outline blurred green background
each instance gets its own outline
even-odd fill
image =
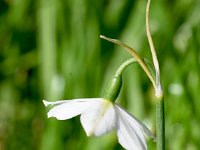
[[[142,56],[151,60],[150,52],[145,31],[145,0],[35,0],[0,0],[0,150],[65,150],[102,150],[123,149],[118,143],[114,131],[102,137],[87,137],[81,125],[78,117],[65,121],[58,121],[53,118],[47,119],[47,109],[43,106],[42,99],[53,101],[62,99],[101,97],[104,86],[107,81],[122,62],[131,56],[123,49],[99,38],[100,33],[113,38],[118,38],[138,51]],[[165,95],[166,129],[166,150],[198,150],[200,146],[200,14],[200,0],[153,0],[150,9],[150,19],[151,29],[160,64],[162,79]],[[123,75],[123,88],[117,101],[145,123],[155,133],[155,115],[154,92],[150,81],[138,65],[132,65],[126,69]],[[149,150],[155,149],[155,143],[148,139]]]

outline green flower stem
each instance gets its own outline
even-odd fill
[[[115,76],[119,76],[122,75],[123,72],[126,67],[133,63],[134,63],[138,62],[133,58],[131,58],[129,59],[124,62],[123,61],[123,65],[122,63],[121,65],[117,70],[115,74]]]
[[[125,68],[131,64],[135,62],[138,62],[133,58],[127,60],[122,64],[121,64],[119,68],[117,70],[113,78],[110,80],[109,81],[106,86],[106,88],[105,88],[103,97],[106,99],[114,102],[118,96],[120,92],[122,84],[122,74]]]
[[[165,150],[165,120],[164,105],[164,99],[163,95],[159,97],[157,97],[156,108],[156,138],[157,146],[157,150]]]
[[[156,74],[156,98],[157,96],[156,105],[156,126],[157,144],[157,150],[165,150],[165,121],[164,104],[164,98],[161,84],[160,79],[160,72],[159,65],[155,49],[151,35],[150,31],[149,22],[149,12],[150,4],[151,0],[147,0],[146,11],[146,30],[147,36],[149,43],[152,56],[153,62],[155,68]]]

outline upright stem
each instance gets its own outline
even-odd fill
[[[165,150],[165,120],[164,105],[164,97],[162,97],[164,96],[160,97],[157,99],[156,106],[156,134],[157,150]]]
[[[146,11],[146,30],[147,36],[149,43],[151,51],[153,62],[155,68],[156,74],[156,110],[156,135],[157,141],[156,139],[157,145],[157,150],[165,150],[165,121],[164,104],[164,98],[161,84],[160,79],[160,72],[159,65],[155,49],[151,35],[149,24],[149,13],[150,1],[152,0],[147,0]]]

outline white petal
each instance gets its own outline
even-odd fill
[[[150,130],[139,120],[134,116],[131,114],[118,104],[115,103],[115,106],[119,107],[117,108],[120,109],[126,113],[127,113],[127,114],[130,118],[131,120],[131,118],[135,120],[136,120],[139,125],[147,135],[155,141],[156,141],[156,138]]]
[[[54,102],[50,102],[45,100],[43,100],[43,102],[46,107],[50,105],[52,106],[53,105],[59,104],[58,101]],[[63,102],[64,102],[64,100],[62,101]],[[60,101],[60,102],[61,102],[61,101]]]
[[[98,98],[94,99],[83,99],[65,100],[53,102],[43,101],[46,106],[51,105],[54,107],[48,112],[48,118],[51,117],[55,117],[59,120],[62,120],[69,119],[75,116],[79,115],[89,108],[90,107],[94,105],[101,99]]]
[[[117,122],[116,127],[118,139],[119,142],[125,149],[130,150],[146,150],[147,148],[146,142],[145,139],[143,132],[143,126],[131,115],[123,109],[118,105],[115,105],[115,107],[117,118]]]
[[[100,101],[91,107],[91,108],[84,112],[81,116],[81,122],[84,129],[87,135],[87,136],[96,135],[94,136],[99,136],[104,134],[108,132],[114,128],[115,127],[116,119],[114,107],[113,103],[110,102],[106,100],[101,100],[103,101]]]

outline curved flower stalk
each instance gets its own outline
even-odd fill
[[[76,116],[81,115],[80,119],[83,127],[88,137],[89,136],[100,136],[112,130],[116,130],[119,142],[125,149],[130,150],[146,150],[147,148],[144,132],[149,136],[155,140],[155,137],[147,127],[135,117],[129,113],[118,104],[114,102],[116,99],[120,91],[122,83],[122,73],[125,68],[129,65],[135,62],[135,59],[131,58],[123,63],[118,69],[113,77],[108,84],[105,90],[103,98],[98,98],[66,100],[62,100],[54,102],[50,102],[43,100],[44,106],[52,106],[48,113],[48,117],[54,117],[59,120],[64,120],[69,119]]]

